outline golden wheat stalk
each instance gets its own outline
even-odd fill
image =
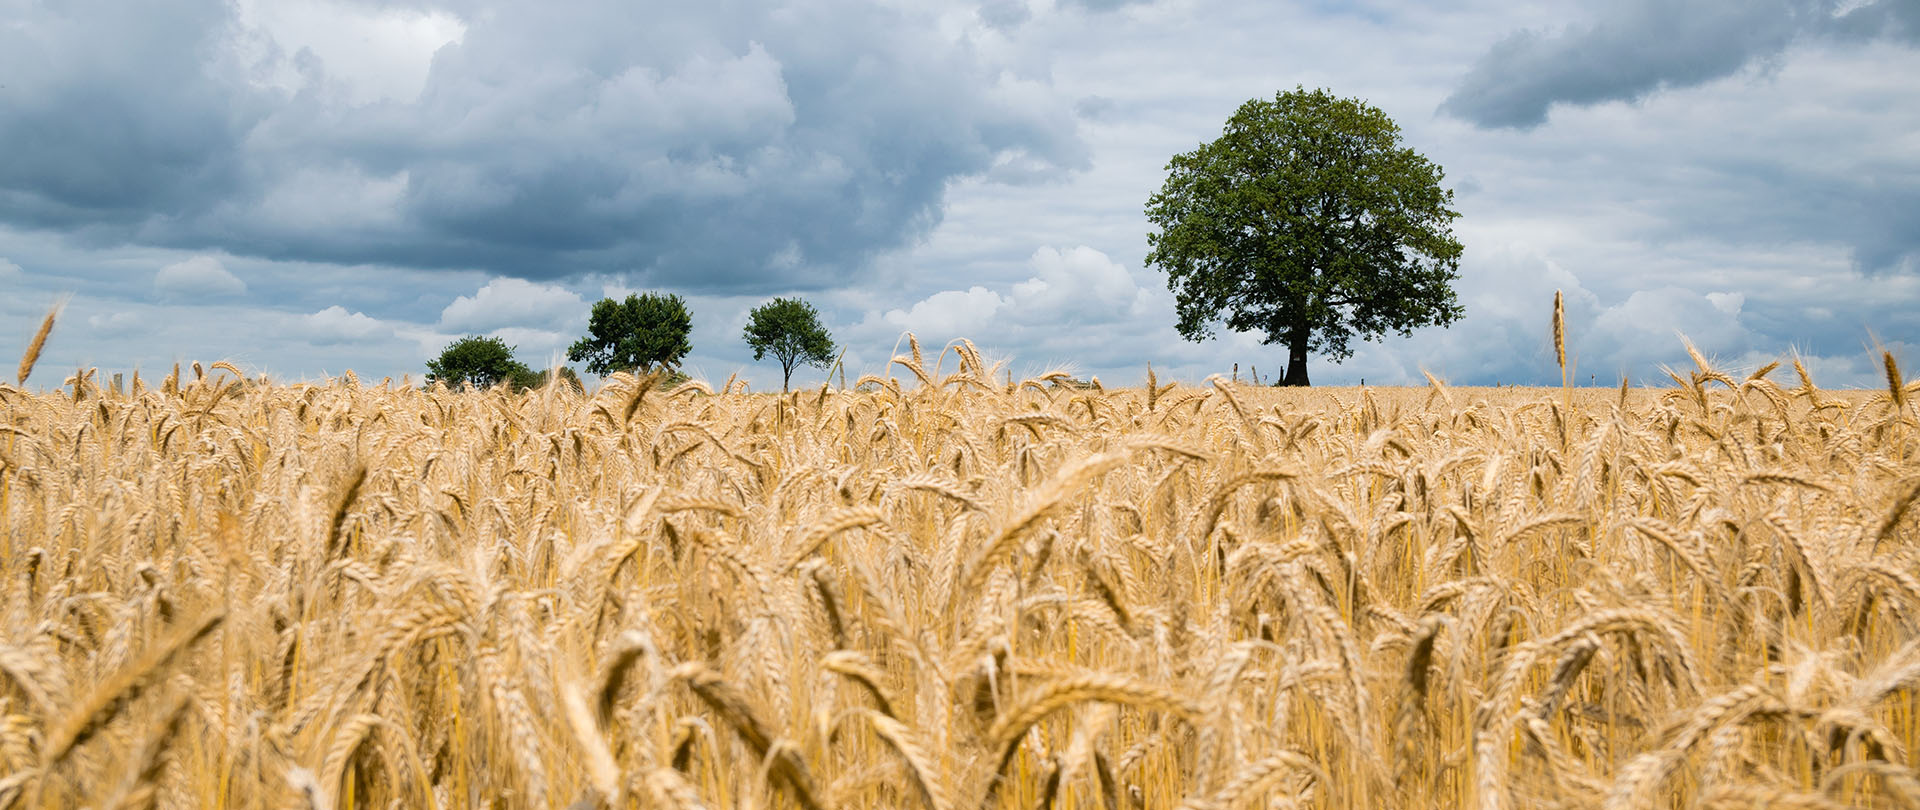
[[[18,367],[17,384],[24,385],[39,357],[52,330],[61,306],[56,303],[47,313],[35,334],[28,344]]]
[[[1557,364],[1564,376],[1567,369],[1567,364],[1565,348],[1565,318],[1562,291],[1556,290],[1554,297],[1552,316],[1552,341],[1555,352]]]
[[[224,613],[214,612],[186,625],[152,648],[138,660],[122,669],[112,678],[98,685],[91,694],[54,727],[43,753],[43,771],[51,772],[57,769],[74,749],[91,738],[122,712],[182,652],[212,632],[224,618]]]
[[[698,697],[725,720],[758,757],[769,762],[768,774],[777,780],[804,810],[821,810],[817,789],[804,762],[790,745],[783,742],[776,746],[776,740],[741,692],[717,673],[698,663],[682,664],[675,673]]]

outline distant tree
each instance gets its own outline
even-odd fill
[[[1451,324],[1463,313],[1452,289],[1463,248],[1450,232],[1452,192],[1442,187],[1443,169],[1400,143],[1400,128],[1380,110],[1358,100],[1337,98],[1323,90],[1297,90],[1247,102],[1229,119],[1220,138],[1171,159],[1164,187],[1150,198],[1145,214],[1161,232],[1147,236],[1152,249],[1145,263],[1165,270],[1176,298],[1177,330],[1189,340],[1205,340],[1218,319],[1235,331],[1263,330],[1265,343],[1286,345],[1290,354],[1284,385],[1308,385],[1306,359],[1311,349],[1339,360],[1351,356],[1350,338],[1374,339],[1390,329],[1406,336],[1417,326]]]
[[[427,362],[428,382],[441,382],[453,388],[468,382],[479,388],[490,388],[503,381],[511,381],[533,372],[513,357],[514,348],[507,345],[500,337],[468,336],[450,343],[437,358]]]
[[[800,365],[812,365],[824,368],[832,363],[834,346],[830,333],[819,323],[818,314],[812,305],[800,299],[775,298],[752,311],[744,331],[744,339],[754,351],[754,360],[759,360],[771,353],[783,368],[783,392],[787,390],[793,369]]]
[[[522,391],[541,388],[547,385],[557,373],[562,384],[570,387],[579,392],[584,392],[584,385],[577,373],[570,367],[564,366],[537,372],[522,365],[520,371],[515,374],[512,381],[514,389]]]
[[[680,295],[647,293],[643,295],[629,295],[621,302],[608,297],[596,303],[591,310],[588,335],[572,344],[568,352],[569,361],[585,362],[588,372],[603,375],[618,371],[650,371],[659,366],[672,371],[690,350],[691,315]]]

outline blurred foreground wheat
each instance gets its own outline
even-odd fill
[[[1107,390],[1054,377],[1011,385],[964,343],[928,363],[917,348],[896,361],[906,376],[783,396],[724,393],[619,375],[590,396],[557,385],[522,395],[331,384],[276,386],[239,379],[230,366],[116,394],[82,373],[54,394],[0,386],[0,807],[1033,808],[1919,806],[1920,684],[1920,410],[1890,360],[1888,392],[1825,392],[1701,368],[1676,376],[1679,388],[1620,392],[1462,389],[1287,391],[1214,385]]]

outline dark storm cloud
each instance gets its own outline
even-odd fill
[[[1920,177],[1913,166],[1851,166],[1851,173],[1820,173],[1804,167],[1803,161],[1784,158],[1772,163],[1757,160],[1717,161],[1703,157],[1700,165],[1714,172],[1714,192],[1696,195],[1692,208],[1668,203],[1668,225],[1650,234],[1660,238],[1681,238],[1693,233],[1712,233],[1733,241],[1761,242],[1796,238],[1849,245],[1855,265],[1864,273],[1920,272]]]
[[[1026,176],[1056,176],[1088,165],[1068,100],[981,59],[967,42],[942,33],[935,18],[849,1],[776,9],[741,3],[666,6],[640,15],[624,4],[510,4],[461,7],[465,37],[438,50],[418,98],[353,100],[325,60],[304,49],[291,53],[259,32],[238,35],[227,5],[33,8],[26,24],[0,30],[10,115],[0,118],[0,222],[59,230],[96,244],[131,243],[277,259],[428,268],[476,268],[535,278],[626,271],[650,282],[695,289],[804,288],[840,281],[878,252],[912,244],[938,222],[948,182],[990,173],[1014,155]],[[259,81],[266,74],[297,76],[292,87]]]
[[[225,7],[217,2],[180,2],[148,14],[128,13],[125,4],[83,1],[64,5],[59,13],[36,4],[0,32],[0,154],[0,214],[7,222],[47,228],[127,227],[154,216],[173,214],[235,187],[239,170],[234,157],[245,123],[257,114],[232,82],[209,77],[202,68],[216,50]]]
[[[1532,128],[1544,123],[1553,104],[1580,105],[1636,100],[1663,89],[1690,87],[1728,76],[1751,64],[1778,58],[1796,37],[1826,35],[1854,41],[1886,36],[1908,41],[1920,38],[1920,0],[1879,0],[1839,13],[1833,0],[1692,0],[1680,3],[1634,0],[1601,6],[1600,17],[1590,22],[1572,24],[1556,32],[1521,30],[1506,35],[1484,53],[1441,106],[1440,111],[1487,128]]]

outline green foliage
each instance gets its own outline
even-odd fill
[[[514,348],[507,345],[498,337],[468,336],[455,341],[446,347],[438,358],[427,361],[428,382],[441,382],[451,387],[458,387],[469,382],[478,388],[490,388],[503,381],[511,381],[534,373],[513,357]]]
[[[569,346],[568,359],[575,362],[585,361],[587,370],[603,376],[616,371],[639,371],[662,367],[673,369],[690,351],[691,315],[680,295],[647,293],[643,295],[630,295],[621,302],[608,297],[596,303],[591,310],[588,335]]]
[[[1453,192],[1441,187],[1443,169],[1400,143],[1400,129],[1382,111],[1355,99],[1338,99],[1324,90],[1297,90],[1247,102],[1229,119],[1220,138],[1170,160],[1165,186],[1150,198],[1145,214],[1161,231],[1147,237],[1152,249],[1145,263],[1165,269],[1176,297],[1177,329],[1187,340],[1205,340],[1218,319],[1235,331],[1263,331],[1265,343],[1289,346],[1288,385],[1307,385],[1307,352],[1320,351],[1337,360],[1352,356],[1351,338],[1376,339],[1389,329],[1407,336],[1414,327],[1454,323],[1463,312],[1451,288],[1463,249],[1451,234]]]
[[[799,299],[775,298],[752,311],[744,331],[744,339],[754,351],[754,359],[759,360],[771,353],[783,367],[783,392],[787,389],[794,367],[804,364],[825,368],[833,362],[834,344],[828,331],[820,324],[817,311],[811,304]]]
[[[562,384],[568,386],[579,392],[585,392],[584,384],[576,372],[570,367],[562,366],[544,371],[537,372],[523,365],[514,375],[511,381],[514,389],[520,391],[542,388],[550,383],[557,374]]]

